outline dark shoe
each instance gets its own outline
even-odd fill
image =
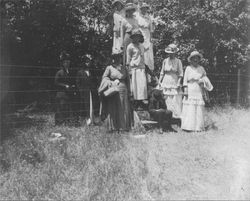
[[[172,128],[167,128],[169,129],[164,129],[164,132],[172,132],[177,133],[177,131]]]

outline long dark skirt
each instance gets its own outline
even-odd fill
[[[131,128],[131,113],[129,101],[128,92],[126,85],[120,82],[119,87],[119,93],[116,94],[110,97],[108,97],[107,104],[107,115],[108,113],[107,120],[108,130],[111,131],[119,131],[117,130],[129,131]]]

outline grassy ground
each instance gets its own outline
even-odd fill
[[[126,134],[111,134],[106,132],[103,126],[77,128],[61,127],[53,127],[53,115],[31,115],[27,118],[35,120],[26,126],[13,130],[14,137],[5,140],[1,146],[0,158],[1,162],[0,169],[0,194],[1,200],[109,200],[149,200],[204,199],[250,199],[250,110],[238,110],[230,108],[223,109],[219,108],[209,112],[209,116],[215,123],[215,127],[206,132],[198,133],[185,133],[181,131],[177,133],[167,133],[160,135],[157,130],[146,131],[146,137],[133,137],[139,133],[133,132]],[[66,140],[56,141],[50,141],[50,135],[53,131],[62,133]]]

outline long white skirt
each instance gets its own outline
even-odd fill
[[[176,94],[178,95],[165,95],[165,102],[168,110],[172,111],[174,119],[175,118],[181,118],[182,106],[182,95],[180,94]]]
[[[205,105],[203,100],[198,100],[187,98],[189,99],[184,98],[183,101],[182,116],[182,123],[181,127],[183,130],[192,131],[201,131],[205,130]]]
[[[147,87],[147,80],[146,76],[145,69],[140,69],[132,68],[131,71],[132,75],[131,80],[131,91],[133,95],[134,100],[146,100],[148,98]]]

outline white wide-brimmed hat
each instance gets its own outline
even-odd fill
[[[137,6],[133,3],[127,3],[125,6],[125,11],[130,10],[136,10],[137,8]]]
[[[174,44],[170,44],[170,46],[169,44],[165,50],[166,53],[173,54],[178,52],[180,50],[176,47],[178,46]]]
[[[194,52],[191,52],[190,56],[188,58],[188,62],[190,62],[192,58],[192,57],[197,56],[200,58],[201,61],[203,57],[202,54],[197,51],[192,51]]]
[[[150,6],[146,3],[141,3],[143,4],[139,7],[142,8],[148,8],[149,10]]]

